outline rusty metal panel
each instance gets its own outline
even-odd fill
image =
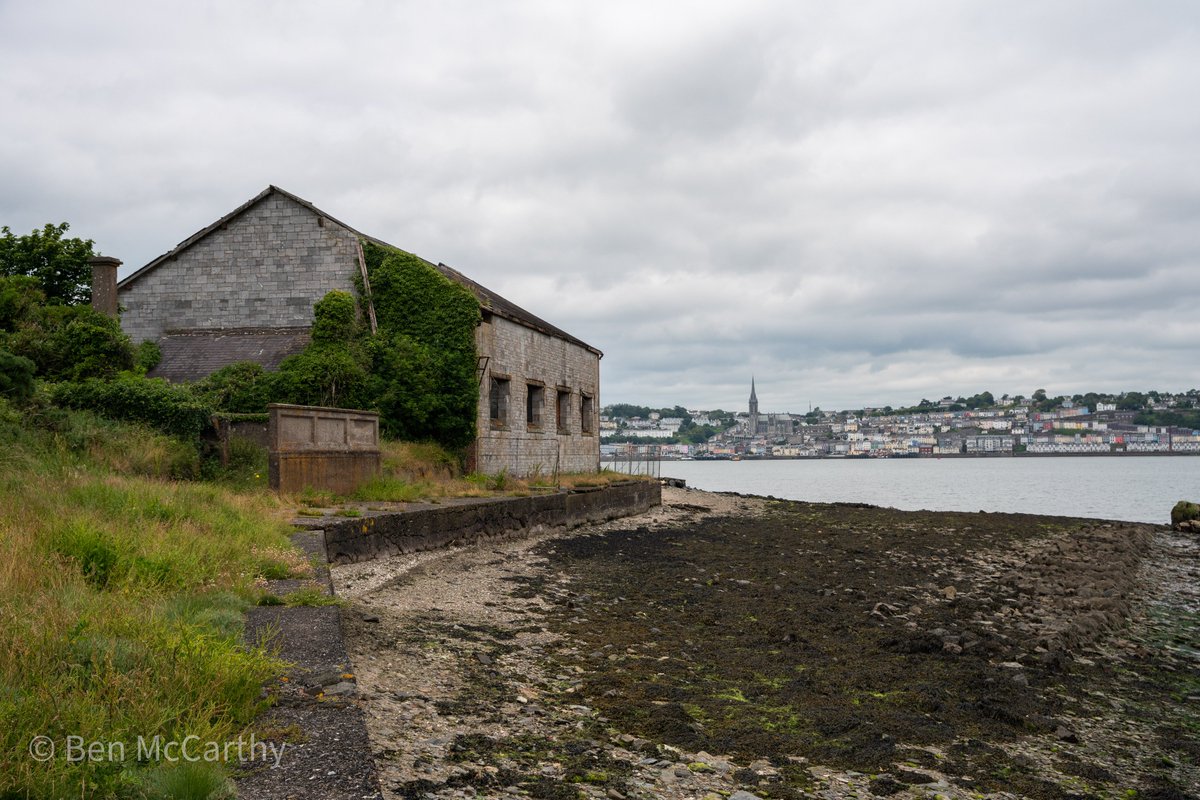
[[[376,412],[279,404],[272,404],[268,406],[269,478],[271,487],[280,492],[298,492],[307,487],[343,494],[352,493],[358,486],[379,474],[381,467],[381,455],[379,447],[379,417]]]

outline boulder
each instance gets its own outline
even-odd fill
[[[1200,504],[1181,500],[1172,508],[1171,515],[1171,521],[1172,527],[1176,530],[1184,530],[1193,531],[1198,527],[1194,524],[1189,524],[1200,520]]]

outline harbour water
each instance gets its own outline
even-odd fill
[[[661,475],[686,479],[689,487],[821,502],[861,502],[907,510],[939,510],[1031,513],[1159,523],[1168,523],[1170,509],[1179,499],[1200,500],[1200,457],[1125,457],[1097,457],[860,459],[705,461],[668,461],[661,464]]]

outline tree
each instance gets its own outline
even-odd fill
[[[36,279],[50,304],[81,304],[91,302],[91,268],[88,259],[94,255],[92,240],[63,237],[70,225],[65,222],[58,225],[49,224],[24,236],[15,236],[7,226],[0,228],[0,276],[28,276]]]
[[[15,354],[27,358],[34,363],[41,378],[53,381],[63,380],[77,381],[92,377],[111,379],[120,371],[133,369],[134,363],[134,347],[117,320],[86,306],[47,305],[33,309],[28,318],[20,322],[15,331],[6,337],[6,348]]]
[[[134,349],[129,338],[121,329],[118,321],[85,305],[49,304],[36,279],[27,275],[0,277],[0,347],[35,364],[39,377],[48,380],[80,380],[91,377],[109,378],[134,366]]]
[[[987,408],[994,406],[995,402],[993,395],[989,391],[985,391],[972,396],[965,401],[960,398],[960,402],[970,409]]]
[[[1037,389],[1033,394],[1032,399],[1034,403],[1039,403],[1045,402],[1047,398],[1047,394],[1045,389]]]
[[[0,277],[0,332],[16,330],[19,325],[35,317],[41,307],[45,305],[46,299],[36,279],[24,276]]]
[[[1141,410],[1145,408],[1146,404],[1146,396],[1139,392],[1126,392],[1121,398],[1117,405],[1119,410]]]
[[[605,412],[607,416],[621,418],[630,418],[635,417],[648,418],[653,409],[648,407],[625,403],[616,403],[606,407]]]

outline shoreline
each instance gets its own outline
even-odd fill
[[[630,519],[524,539],[333,568],[340,594],[352,601],[345,624],[385,797],[697,797],[741,791],[760,797],[924,796],[927,789],[949,797],[1013,797],[995,775],[1009,770],[1022,796],[1064,797],[1071,787],[1185,786],[1200,780],[1185,754],[1200,751],[1195,732],[1172,728],[1170,681],[1195,658],[1162,638],[1161,608],[1184,605],[1198,612],[1196,544],[1155,526],[1022,515],[912,512],[844,505],[796,503],[667,488],[662,507]],[[859,705],[771,675],[791,663],[832,687],[873,686]],[[912,692],[924,679],[975,705],[937,710]],[[824,718],[830,744],[845,739],[847,751],[797,736]],[[908,703],[917,703],[938,726],[904,722]],[[784,728],[771,728],[779,702],[799,715]],[[782,541],[794,542],[805,555],[770,556]],[[893,690],[882,664],[907,665]],[[723,734],[728,713],[751,724]],[[1138,674],[1143,689],[1122,684],[1123,669]],[[861,739],[868,730],[893,731],[892,739]],[[772,590],[763,570],[783,571]],[[745,738],[752,730],[775,731],[772,738]],[[1154,733],[1154,725],[1177,734],[1170,742]]]
[[[1134,452],[1115,452],[1048,453],[1008,452],[976,453],[961,453],[930,455],[919,454],[892,456],[839,456],[833,455],[811,456],[774,456],[760,455],[738,457],[738,461],[805,461],[884,460],[889,461],[959,459],[1055,458],[1070,457],[1178,457],[1200,456],[1200,451]],[[731,457],[704,457],[682,458],[658,457],[641,459],[643,461],[674,462],[678,461],[731,462],[735,460]],[[621,463],[623,459],[607,458],[601,456],[600,463]]]

